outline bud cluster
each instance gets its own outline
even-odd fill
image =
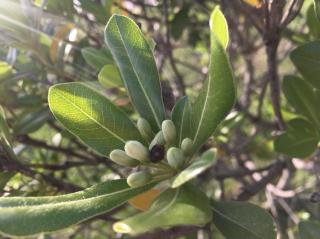
[[[137,122],[137,128],[145,140],[149,143],[148,147],[138,141],[127,141],[123,150],[117,149],[112,151],[110,154],[110,159],[121,166],[134,167],[140,166],[143,167],[143,171],[134,172],[127,177],[127,182],[130,187],[137,187],[142,186],[153,181],[159,181],[167,179],[171,177],[185,166],[187,162],[187,159],[191,157],[193,142],[190,138],[184,138],[179,146],[176,128],[172,120],[164,120],[161,126],[161,130],[155,134],[147,120],[140,118]]]

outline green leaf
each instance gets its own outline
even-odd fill
[[[106,48],[97,49],[92,47],[85,47],[87,48],[83,48],[81,51],[83,57],[87,63],[89,65],[97,70],[100,70],[104,65],[109,64],[114,64],[114,62],[111,54],[109,50]]]
[[[114,105],[104,96],[95,90],[82,83],[67,83],[56,85],[50,88],[48,100],[50,108],[56,118],[73,134],[77,136],[86,144],[101,154],[108,156],[111,150],[123,148],[126,141],[131,140],[138,140],[143,142],[142,137],[133,123],[119,108]]]
[[[307,82],[303,80],[298,77],[292,76],[285,76],[283,80],[283,91],[289,103],[293,106],[297,113],[298,113],[309,119],[313,123],[314,123],[316,127],[320,130],[320,113],[318,109],[319,101],[320,99],[319,92],[314,90]]]
[[[46,106],[31,112],[28,112],[16,121],[13,127],[15,134],[21,135],[22,134],[28,134],[34,132],[43,126],[47,121],[50,118],[51,114],[49,108]]]
[[[113,227],[115,231],[123,233],[129,233],[135,235],[154,230],[154,229],[172,226],[183,225],[188,225],[203,226],[211,220],[212,215],[208,199],[205,194],[189,183],[177,189],[169,189],[162,193],[152,204],[149,210],[119,222],[115,223]]]
[[[314,5],[310,5],[308,9],[306,14],[307,20],[307,24],[310,32],[314,38],[319,39],[320,37],[320,23],[316,15],[315,8],[314,10]]]
[[[219,40],[222,46],[226,49],[228,45],[229,40],[228,25],[226,20],[224,16],[219,7],[216,7],[212,13],[210,19],[210,27],[212,34],[214,34]]]
[[[291,157],[295,157],[304,158],[311,155],[316,149],[318,144],[319,138],[317,131],[312,124],[307,121],[303,119],[296,118],[292,120],[287,123],[287,131],[276,138],[274,143],[274,147],[277,152],[283,153]]]
[[[116,180],[103,183],[92,187],[80,192],[60,196],[46,197],[4,197],[0,198],[0,231],[6,235],[19,236],[25,236],[32,235],[43,232],[50,232],[62,229],[81,222],[111,210],[119,206],[135,196],[146,191],[152,187],[150,184],[143,187],[131,189],[126,183],[126,180]]]
[[[299,223],[299,238],[302,239],[318,239],[320,234],[320,223],[317,221],[303,221]]]
[[[183,32],[189,24],[189,15],[188,17],[190,6],[186,4],[174,15],[173,21],[172,19],[171,24],[171,33],[174,39],[177,40],[182,36]]]
[[[90,0],[79,0],[80,4],[81,2],[81,7],[85,10],[93,14],[98,21],[99,22],[103,24],[105,24],[110,17],[110,9],[104,7]],[[108,0],[109,2],[111,1],[109,0]]]
[[[15,174],[14,172],[8,172],[4,171],[6,172],[0,172],[0,193],[6,185],[7,183]]]
[[[177,131],[179,145],[180,145],[183,139],[189,137],[187,138],[191,138],[192,128],[192,118],[191,114],[192,112],[191,105],[187,96],[185,96],[178,100],[178,101],[175,105],[172,111],[172,120],[174,123],[176,127]]]
[[[171,184],[171,188],[176,188],[180,186],[190,180],[194,178],[206,170],[210,167],[216,162],[216,158],[211,150],[210,150],[202,154],[201,158],[195,161],[189,166],[177,175],[173,180]]]
[[[194,135],[194,149],[196,150],[212,135],[219,124],[228,114],[233,106],[235,99],[235,87],[231,67],[227,56],[225,50],[216,36],[216,32],[211,31],[211,50],[209,70],[209,76],[205,83],[203,88],[195,102],[193,108],[193,120],[195,126],[196,124]],[[219,29],[219,26],[211,19],[211,24]],[[212,14],[213,17],[218,14]],[[222,34],[219,39],[222,39]]]
[[[320,22],[320,4],[319,0],[313,0],[314,6],[314,8],[315,14],[319,22]]]
[[[155,132],[161,127],[161,123],[164,119],[164,108],[161,96],[161,90],[158,73],[153,54],[147,41],[144,37],[138,26],[130,19],[124,16],[117,15],[113,15],[107,24],[105,30],[105,39],[120,70],[122,78],[124,82],[133,104],[142,117],[148,120]]]
[[[100,83],[102,85],[107,88],[119,87],[123,85],[123,82],[120,74],[118,69],[115,65],[111,65],[110,64],[103,66],[98,76],[98,80]]]
[[[213,222],[224,236],[228,239],[275,239],[276,237],[275,227],[271,215],[267,212],[261,208],[255,205],[249,203],[243,202],[214,202],[212,206],[213,214]]]
[[[319,77],[318,77],[320,73],[320,42],[318,41],[314,41],[316,42],[311,42],[298,47],[294,50],[291,52],[290,56],[292,61],[299,71],[308,82],[315,87],[315,88],[320,89],[320,84]]]
[[[4,111],[2,107],[0,105],[0,140],[3,141],[4,141],[9,145],[11,141],[11,137],[9,129],[9,127],[6,120]]]
[[[8,77],[12,74],[12,66],[7,63],[8,62],[0,61],[0,81]]]

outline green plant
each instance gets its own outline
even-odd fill
[[[92,85],[87,83],[68,83],[58,84],[50,88],[48,100],[51,111],[59,122],[70,132],[100,155],[109,157],[121,166],[135,167],[139,170],[129,175],[127,181],[123,179],[108,181],[75,193],[50,197],[4,197],[0,199],[0,231],[6,235],[23,236],[59,230],[107,212],[123,204],[130,199],[160,185],[163,191],[154,201],[148,210],[115,223],[113,227],[115,231],[134,235],[154,230],[158,228],[182,225],[204,226],[212,220],[227,238],[275,238],[274,224],[270,215],[258,207],[247,203],[217,202],[210,202],[209,198],[190,181],[217,161],[213,150],[202,152],[201,147],[214,132],[230,111],[235,101],[235,89],[232,71],[225,51],[229,37],[226,21],[221,11],[217,7],[211,15],[210,24],[211,28],[210,35],[211,51],[208,77],[197,99],[192,103],[184,96],[176,104],[168,118],[164,109],[158,72],[149,42],[145,39],[137,25],[129,18],[119,15],[112,15],[105,29],[105,40],[113,58],[108,68],[104,67],[100,73],[102,80],[105,72],[112,72],[117,79],[123,79],[117,83],[123,85],[139,117],[137,124],[133,123],[132,118],[116,106]],[[9,143],[4,117],[0,117],[0,122],[3,129],[0,140]],[[12,154],[9,146],[6,151]],[[93,65],[101,67],[96,61]],[[245,214],[250,210],[250,215]]]

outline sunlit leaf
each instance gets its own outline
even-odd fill
[[[112,65],[108,64],[103,67],[99,73],[98,78],[100,84],[107,88],[118,87],[123,86],[123,82],[120,74],[118,68],[114,65]]]
[[[221,45],[225,48],[227,48],[229,40],[228,24],[223,14],[219,8],[220,7],[216,7],[212,13],[210,19],[210,27],[212,34],[214,34],[220,41]]]

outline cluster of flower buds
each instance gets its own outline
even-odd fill
[[[147,120],[140,118],[137,123],[137,128],[145,140],[149,143],[149,147],[147,147],[139,141],[127,141],[123,150],[117,149],[112,151],[110,154],[110,159],[121,166],[134,167],[141,166],[143,167],[143,171],[134,172],[127,177],[127,182],[130,187],[139,187],[151,182],[164,180],[171,177],[185,166],[189,157],[190,159],[193,145],[193,141],[189,138],[184,138],[179,146],[176,128],[172,120],[164,120],[161,126],[161,130],[155,134]]]

